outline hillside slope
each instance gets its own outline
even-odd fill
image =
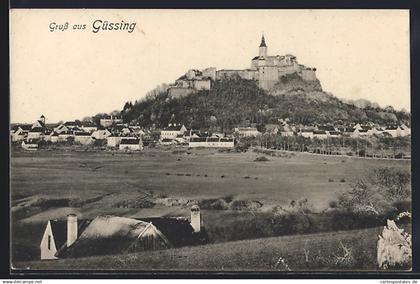
[[[378,238],[378,234],[382,231],[383,227],[369,229],[323,233],[318,234],[289,236],[230,242],[158,251],[151,251],[122,255],[112,255],[100,257],[92,257],[73,259],[65,259],[53,261],[39,261],[15,263],[15,268],[40,269],[99,269],[156,270],[199,270],[234,271],[242,270],[255,271],[291,270],[295,271],[312,270],[341,270],[352,269],[373,270],[377,269],[376,262],[376,246]],[[350,250],[351,257],[345,257],[346,261],[340,261],[339,257],[344,255],[343,247]]]
[[[292,122],[306,124],[321,123],[328,123],[375,122],[383,125],[401,122],[409,124],[410,120],[410,114],[389,109],[371,108],[359,108],[353,105],[345,103],[332,95],[322,91],[319,82],[303,83],[295,76],[290,76],[282,81],[271,91],[273,95],[269,94],[258,87],[255,81],[238,78],[227,79],[214,82],[211,91],[202,91],[180,98],[169,98],[165,91],[161,90],[143,100],[132,103],[126,103],[121,113],[125,122],[137,123],[148,128],[153,125],[157,127],[166,127],[170,121],[184,124],[188,127],[196,129],[217,129],[223,131],[230,131],[234,127],[251,123],[263,126],[268,123],[277,123],[279,118],[289,118]]]

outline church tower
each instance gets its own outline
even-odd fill
[[[260,42],[259,51],[259,56],[262,57],[267,57],[267,47],[265,41],[264,35],[262,35],[261,44]]]

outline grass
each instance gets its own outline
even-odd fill
[[[139,190],[166,194],[175,198],[218,198],[228,194],[245,199],[256,199],[267,205],[287,204],[290,200],[306,197],[319,209],[328,208],[328,202],[350,187],[349,183],[354,182],[369,170],[384,165],[391,165],[399,167],[410,167],[410,161],[397,161],[350,159],[345,163],[341,163],[341,157],[323,157],[301,154],[289,159],[278,157],[272,157],[270,163],[256,163],[257,153],[217,153],[205,151],[196,151],[177,162],[178,155],[158,150],[150,150],[140,154],[112,154],[105,152],[89,152],[85,153],[48,151],[31,153],[20,153],[12,155],[11,168],[12,200],[23,197],[44,195],[50,198],[91,198],[105,194],[112,193],[125,195]],[[326,176],[334,180],[346,179],[346,184],[327,183]],[[106,207],[107,203],[100,206]]]
[[[284,265],[278,265],[280,258],[293,271],[318,270],[376,270],[376,245],[378,234],[382,231],[383,227],[369,229],[294,236],[289,236],[230,242],[200,246],[158,251],[139,252],[134,254],[116,255],[47,261],[18,262],[13,265],[19,268],[36,270],[41,269],[100,269],[143,270],[147,271],[154,270],[204,270],[227,271],[268,271],[285,270]],[[346,253],[350,253],[351,259],[345,262]]]
[[[141,153],[95,152],[58,151],[14,152],[11,159],[11,175],[13,235],[13,245],[17,245],[24,251],[31,252],[32,259],[36,258],[35,251],[37,251],[44,226],[49,219],[63,218],[70,213],[75,213],[81,218],[93,218],[100,214],[108,214],[131,217],[179,216],[189,217],[189,209],[182,205],[194,200],[214,199],[218,200],[229,196],[229,203],[238,204],[257,201],[262,206],[257,208],[261,212],[271,212],[272,208],[279,205],[288,205],[290,201],[307,198],[315,210],[324,210],[343,192],[349,189],[354,182],[368,171],[381,166],[410,167],[410,161],[376,160],[347,158],[344,164],[341,157],[327,157],[297,153],[294,157],[273,156],[268,163],[254,162],[259,153],[228,153],[205,149],[192,149],[187,153],[169,148],[166,149],[148,149]],[[208,229],[222,227],[242,220],[246,223],[252,212],[236,210],[212,210],[202,210],[204,223]],[[159,198],[167,198],[175,200],[167,203],[155,202]],[[337,181],[345,180],[346,182],[328,182],[327,177]],[[24,228],[33,228],[34,233],[28,233]],[[217,204],[216,208],[225,208],[224,204]]]

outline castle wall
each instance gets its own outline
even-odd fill
[[[300,74],[301,70],[301,67],[297,64],[292,64],[294,65],[280,67],[278,73],[279,78],[285,75],[290,74],[296,73]]]
[[[205,77],[210,77],[213,81],[216,80],[216,68],[214,67],[209,67],[211,68],[207,68],[203,70],[202,71],[202,76]]]
[[[192,88],[193,86],[193,85],[192,81],[186,80],[176,80],[175,83],[176,87],[185,88]]]
[[[193,84],[194,89],[199,90],[210,90],[211,84],[211,80],[195,80],[194,79]]]
[[[231,78],[237,76],[247,80],[257,80],[258,78],[258,71],[254,70],[246,69],[244,70],[218,70],[216,73],[216,79],[219,80],[225,78]]]
[[[279,74],[278,67],[276,66],[267,66],[263,67],[259,67],[259,87],[263,89],[268,90],[273,87],[278,80],[279,78]]]

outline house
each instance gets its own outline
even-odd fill
[[[73,214],[68,215],[66,220],[48,220],[40,245],[41,255],[41,260],[50,260],[69,257],[75,257],[116,254],[139,251],[150,250],[157,250],[205,243],[207,239],[206,231],[202,227],[202,222],[199,207],[195,205],[191,207],[191,221],[183,217],[130,218],[106,215],[102,216],[98,216],[92,220],[78,220],[77,216]]]
[[[80,127],[84,132],[93,133],[96,129],[97,131],[97,127],[96,126],[93,122],[87,121],[83,122],[81,122]]]
[[[234,146],[234,138],[222,137],[199,137],[195,138],[191,138],[188,144],[188,146],[193,148],[196,147],[200,147],[221,148],[233,148]]]
[[[339,131],[329,131],[328,132],[327,131],[328,137],[335,138],[339,138],[341,134]]]
[[[265,132],[267,133],[276,135],[279,131],[279,125],[275,124],[266,124],[265,127]]]
[[[128,138],[122,138],[119,145],[119,150],[123,150],[138,151],[143,150],[143,147],[141,139],[136,138],[132,139]]]
[[[72,131],[73,129],[78,127],[80,123],[77,121],[66,121],[64,124],[64,125],[67,129]]]
[[[11,138],[12,142],[18,142],[24,140],[30,130],[31,130],[32,126],[30,125],[16,125],[18,126],[14,126],[11,130]]]
[[[233,131],[237,133],[239,137],[255,137],[261,135],[261,133],[254,127],[242,127],[238,128],[234,128],[236,129]]]
[[[119,147],[119,145],[121,141],[122,137],[117,134],[114,133],[112,134],[106,138],[107,140],[107,146],[110,147]]]
[[[316,130],[323,131],[324,131],[328,134],[330,132],[334,132],[338,130],[333,126],[331,125],[320,125],[319,127],[318,125]]]
[[[50,140],[52,143],[56,143],[59,142],[59,133],[53,131],[51,135],[50,136]]]
[[[34,139],[38,140],[43,139],[45,128],[41,127],[34,127],[28,132],[27,139],[30,140]]]
[[[46,141],[51,141],[51,137],[53,133],[53,131],[49,129],[46,129],[44,133],[43,140]]]
[[[44,129],[46,128],[45,121],[45,116],[41,115],[40,119],[34,122],[36,123],[32,124],[32,127],[30,128],[44,128]]]
[[[140,126],[130,126],[128,127],[132,130],[133,134],[138,135],[136,136],[143,137],[141,136],[145,135],[145,133]]]
[[[176,143],[175,140],[167,138],[163,138],[165,139],[161,139],[159,142],[160,145],[171,145]]]
[[[106,117],[100,119],[100,125],[104,127],[109,127],[116,124],[120,123],[124,122],[123,121],[119,116],[111,115],[104,116]]]
[[[78,126],[73,127],[71,130],[73,133],[73,134],[86,132],[84,130]],[[89,134],[90,136],[90,133]]]
[[[314,136],[314,130],[312,129],[306,128],[302,128],[304,129],[300,129],[299,135],[303,137],[312,139]]]
[[[313,133],[313,138],[321,139],[321,140],[329,138],[328,137],[327,132],[322,130],[314,130]]]
[[[67,142],[69,139],[74,138],[74,134],[70,131],[66,131],[64,132],[60,132],[58,135],[58,142]]]
[[[59,125],[53,129],[55,131],[53,132],[60,133],[65,132],[69,132],[71,129],[64,124],[61,124]]]
[[[29,140],[27,141],[23,140],[21,144],[22,149],[30,151],[34,151],[38,150],[38,145],[39,141],[35,140]]]
[[[169,139],[173,140],[179,135],[183,135],[187,130],[185,126],[184,125],[176,124],[169,124],[169,126],[168,127],[161,130],[160,136],[160,140]]]
[[[92,138],[90,133],[88,132],[76,132],[74,135],[74,142],[81,143],[79,144],[86,145],[91,144],[93,142],[93,138]]]
[[[354,130],[362,130],[363,128],[360,123],[357,123],[354,127],[353,126]]]
[[[48,220],[40,245],[41,257],[40,255],[41,260],[47,260],[58,259],[57,254],[58,251],[71,246],[80,236],[91,220],[77,220],[77,216],[74,214],[70,214],[67,216],[67,220]]]
[[[291,127],[287,124],[286,124],[280,127],[280,135],[284,137],[287,137],[294,136],[294,132],[292,128],[293,127]]]
[[[99,129],[95,131],[94,131],[91,136],[96,139],[99,140],[103,140],[107,138],[107,137],[111,135],[111,132],[107,129]]]
[[[407,136],[411,135],[411,128],[404,124],[401,124],[400,126],[401,132],[401,136]]]
[[[174,142],[180,144],[184,144],[188,143],[186,138],[185,135],[186,134],[178,134],[176,138],[175,137]]]
[[[125,136],[131,135],[134,134],[132,129],[126,126],[122,126],[124,127],[120,127],[119,132],[120,133]]]

